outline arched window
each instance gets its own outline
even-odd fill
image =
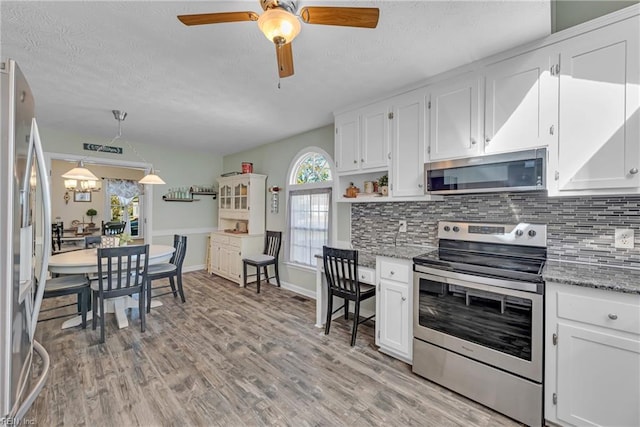
[[[289,233],[287,258],[290,262],[307,266],[316,266],[315,254],[322,254],[322,246],[328,244],[331,221],[331,190],[333,183],[332,164],[328,155],[322,149],[312,147],[302,151],[295,157],[289,170],[288,191],[288,223]]]

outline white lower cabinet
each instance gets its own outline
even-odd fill
[[[213,232],[210,237],[210,252],[208,272],[228,279],[242,286],[244,281],[242,265],[242,259],[247,256],[262,253],[264,241],[264,235],[251,235],[235,236],[224,233]],[[256,271],[251,271],[247,273],[252,275]]]
[[[547,282],[545,381],[545,418],[556,424],[570,426],[639,426],[640,420],[640,295],[615,292]]]
[[[376,263],[377,296],[376,301],[376,343],[382,352],[386,353],[410,363],[412,362],[412,293],[412,261],[393,258],[378,257]]]

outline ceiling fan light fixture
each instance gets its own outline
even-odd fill
[[[265,11],[258,19],[258,26],[268,40],[277,44],[285,44],[289,43],[300,33],[301,27],[300,21],[298,19],[295,15],[285,10],[277,8],[273,8]],[[281,43],[283,39],[285,43]]]
[[[77,180],[85,180],[98,181],[98,177],[95,176],[92,172],[85,168],[82,160],[77,162],[77,166],[73,168],[64,174],[63,173],[62,178]]]

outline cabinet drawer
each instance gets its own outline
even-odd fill
[[[409,268],[407,265],[397,262],[383,260],[380,264],[380,274],[381,278],[388,279],[404,283],[409,283]]]
[[[227,236],[223,236],[215,234],[212,234],[211,237],[211,241],[214,242],[221,244],[228,244],[229,242],[229,237]]]
[[[238,237],[228,237],[228,245],[235,248],[240,248],[242,245],[242,239]]]
[[[358,279],[360,283],[373,284],[375,284],[375,274],[374,270],[369,269],[365,268],[359,268],[358,271]]]
[[[557,313],[558,317],[630,333],[640,335],[639,306],[632,304],[628,304],[621,302],[608,300],[605,298],[597,298],[575,295],[558,291],[558,300]]]

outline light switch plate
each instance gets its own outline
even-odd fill
[[[399,232],[403,233],[407,232],[407,221],[405,220],[400,220],[399,223]]]
[[[634,248],[634,229],[615,229],[615,235],[614,246],[615,248],[628,249]]]

